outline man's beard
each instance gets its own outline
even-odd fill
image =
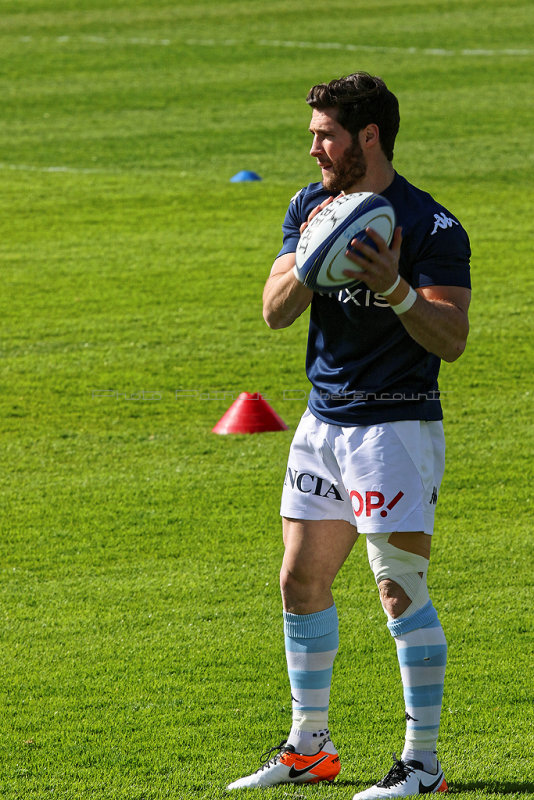
[[[367,165],[361,146],[356,142],[347,148],[343,155],[335,165],[333,164],[330,174],[323,178],[323,185],[326,190],[332,192],[336,192],[347,191],[366,175]]]

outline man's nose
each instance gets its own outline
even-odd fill
[[[322,152],[323,152],[322,145],[318,137],[315,136],[313,139],[312,144],[310,151],[310,155],[315,157],[316,156]]]

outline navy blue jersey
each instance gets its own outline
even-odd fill
[[[423,348],[410,336],[385,299],[369,290],[362,281],[348,288],[328,294],[315,292],[311,304],[306,366],[307,375],[312,385],[308,404],[313,414],[323,421],[343,425],[366,425],[406,419],[439,420],[442,416],[438,385],[440,359]],[[456,218],[429,195],[396,174],[392,184],[382,193],[392,204],[403,233],[399,266],[400,274],[415,288],[436,285],[470,287],[470,248],[468,236]],[[303,189],[292,199],[283,224],[283,246],[279,255],[296,251],[300,226],[317,205],[329,196],[320,183],[314,183]]]

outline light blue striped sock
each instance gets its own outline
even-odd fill
[[[430,600],[425,606],[413,615],[408,617],[389,621],[387,625],[395,639],[403,684],[407,724],[404,754],[416,755],[423,761],[425,769],[432,769],[436,759],[435,753],[439,729],[447,653],[447,645],[444,633],[433,605]]]
[[[311,753],[318,751],[316,740],[322,730],[327,733],[330,688],[332,679],[333,665],[339,642],[337,607],[333,606],[323,611],[306,615],[296,615],[284,611],[284,628],[286,655],[292,700],[293,716],[293,723],[288,743],[293,744],[299,753]]]

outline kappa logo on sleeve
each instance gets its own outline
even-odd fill
[[[446,216],[445,212],[441,212],[440,214],[434,214],[434,221],[435,219],[434,227],[430,236],[435,235],[438,229],[444,229],[451,228],[455,225],[459,225],[459,222],[452,218]]]

